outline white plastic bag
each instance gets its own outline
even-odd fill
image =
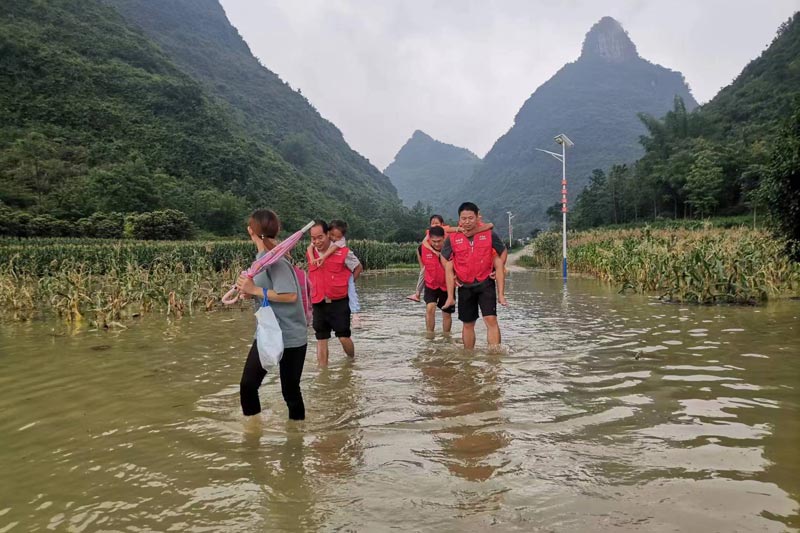
[[[264,303],[255,314],[257,320],[256,339],[259,357],[262,366],[266,371],[280,363],[284,348],[282,334],[279,324],[273,310],[269,305],[268,299],[264,298]]]

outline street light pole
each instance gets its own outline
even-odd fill
[[[512,219],[517,215],[511,214],[513,213],[509,211],[507,212],[508,216],[508,220],[509,242],[509,248],[513,247],[513,238],[512,223]]]
[[[562,276],[565,283],[567,279],[567,232],[566,228],[567,208],[567,191],[566,168],[566,146],[572,147],[574,144],[565,134],[561,133],[554,138],[555,142],[561,145],[562,149],[561,154],[537,148],[536,150],[549,154],[562,163],[562,188],[561,193],[562,197],[561,201],[562,207]]]
[[[561,201],[562,205],[562,271],[563,279],[566,283],[567,277],[567,225],[566,221],[567,215],[567,192],[566,169],[566,143],[561,142],[562,150],[562,155],[561,159],[562,165],[562,192],[561,190],[562,197]]]

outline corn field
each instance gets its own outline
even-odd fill
[[[221,295],[243,269],[247,268],[255,257],[255,248],[250,241],[171,242],[82,239],[36,239],[14,240],[0,240],[0,312],[5,318],[24,320],[53,312],[70,323],[106,327],[118,325],[122,320],[148,312],[158,312],[177,317],[200,310],[208,311],[219,307]],[[383,243],[372,241],[353,241],[348,244],[367,269],[383,269],[404,264],[416,264],[415,245]],[[292,253],[296,263],[303,266],[307,241],[298,244]]]
[[[800,265],[789,260],[785,253],[785,244],[765,231],[742,228],[731,229],[709,228],[701,230],[679,229],[659,230],[645,229],[597,230],[570,234],[568,249],[569,270],[591,274],[619,286],[622,291],[657,292],[667,301],[703,303],[732,303],[751,304],[765,301],[769,298],[797,294],[800,289]],[[561,241],[558,233],[546,233],[540,235],[530,246],[521,260],[522,265],[555,269],[561,266]]]

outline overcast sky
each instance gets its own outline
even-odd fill
[[[586,31],[605,14],[620,21],[644,58],[683,73],[699,103],[708,101],[771,42],[779,25],[800,9],[800,0],[302,0],[221,0],[229,18],[262,63],[304,94],[323,116],[339,127],[348,143],[383,171],[416,128],[444,142],[468,148],[483,158],[496,139],[511,127],[517,111],[534,90],[566,63],[577,59]]]

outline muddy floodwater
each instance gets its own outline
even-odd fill
[[[426,339],[422,305],[403,300],[417,277],[412,273],[372,275],[359,281],[365,327],[353,331],[358,357],[347,362],[338,346],[333,346],[329,370],[318,370],[311,343],[302,381],[308,420],[289,423],[274,374],[260,388],[264,406],[262,431],[243,430],[237,387],[255,323],[250,312],[203,313],[173,322],[159,315],[128,323],[126,331],[66,333],[55,321],[0,325],[0,531],[796,531],[800,520],[800,302],[787,300],[760,307],[664,305],[652,297],[624,295],[591,279],[571,279],[565,292],[560,280],[545,273],[516,272],[510,277],[509,308],[500,311],[504,348],[499,354],[485,351],[485,330],[479,326],[477,351],[468,354],[449,338]]]

